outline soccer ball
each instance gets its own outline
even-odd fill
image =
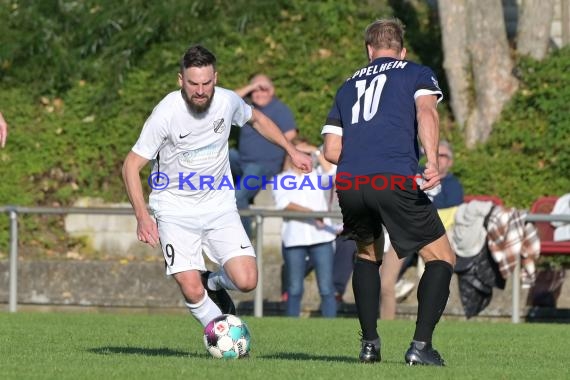
[[[211,320],[204,329],[203,339],[206,348],[211,355],[216,358],[229,358],[234,359],[246,357],[249,354],[251,337],[247,325],[239,317],[229,314],[225,314]]]

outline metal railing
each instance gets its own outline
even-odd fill
[[[134,215],[134,210],[131,208],[108,208],[70,207],[66,208],[62,207],[33,207],[11,206],[0,206],[0,213],[8,213],[10,220],[9,289],[9,312],[17,312],[17,287],[18,265],[18,219],[19,215],[67,215],[71,214],[94,215]],[[291,218],[301,219],[308,218],[334,217],[341,218],[340,213],[330,212],[319,212],[309,213],[264,209],[240,210],[240,215],[255,217],[256,226],[255,243],[258,271],[263,274],[263,229],[264,219],[268,217]],[[257,318],[263,316],[263,276],[259,276],[257,286],[254,293],[254,314]]]
[[[521,273],[521,260],[520,255],[516,255],[516,261],[512,276],[513,281],[512,288],[512,308],[511,321],[514,323],[520,323],[520,297],[521,283],[520,279]],[[570,222],[570,215],[534,214],[530,213],[526,215],[525,222],[551,222],[555,221]]]
[[[18,235],[18,216],[31,214],[56,215],[81,214],[86,215],[134,215],[133,208],[87,208],[71,207],[67,208],[53,207],[32,207],[10,206],[0,206],[0,213],[8,213],[10,221],[9,298],[9,312],[17,312]],[[247,210],[240,210],[240,215],[254,217],[256,224],[255,244],[258,269],[259,273],[263,273],[263,249],[264,219],[270,217],[300,219],[329,217],[334,218],[341,218],[340,212],[314,212],[310,213],[265,209],[251,209]],[[512,323],[520,323],[520,276],[521,266],[520,257],[518,257],[513,273],[512,304]],[[557,221],[570,222],[570,215],[532,214],[527,214],[526,222],[548,222]],[[254,316],[263,317],[263,275],[258,277],[258,283],[254,296]]]

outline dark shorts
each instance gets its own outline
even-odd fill
[[[358,242],[369,244],[382,236],[382,225],[385,226],[397,255],[401,258],[417,253],[421,248],[443,236],[446,232],[435,207],[424,192],[420,190],[413,179],[391,174],[373,174],[347,179],[337,180],[337,192],[344,222],[344,234]]]

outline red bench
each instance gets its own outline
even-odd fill
[[[563,241],[559,242],[553,241],[554,228],[550,222],[534,222],[541,242],[541,255],[561,255],[570,254],[570,241]],[[530,212],[534,214],[550,214],[558,198],[557,196],[545,196],[539,198],[532,204]]]
[[[504,204],[502,200],[502,199],[497,196],[493,195],[478,194],[476,195],[464,195],[464,203],[467,203],[473,200],[484,201],[491,201],[496,205],[498,205],[503,206]]]

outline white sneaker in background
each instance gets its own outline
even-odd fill
[[[399,279],[395,286],[395,294],[396,302],[400,302],[407,298],[415,287],[415,285],[413,282],[402,279]]]

